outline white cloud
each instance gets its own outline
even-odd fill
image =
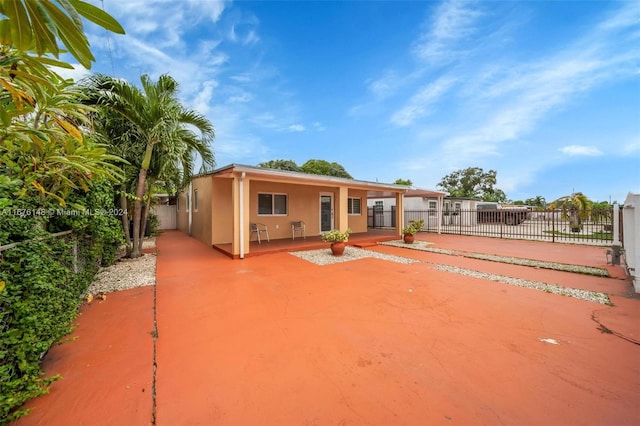
[[[414,45],[414,52],[419,59],[432,63],[448,62],[461,53],[458,42],[471,36],[476,32],[475,23],[483,16],[482,12],[474,8],[475,2],[449,0],[444,2],[438,7],[434,16],[429,25],[430,29],[422,35]]]
[[[59,75],[64,79],[72,79],[76,82],[89,75],[90,75],[90,71],[86,69],[80,64],[76,63],[69,64],[74,68],[69,69],[67,68],[55,67],[51,67],[52,71],[56,72]]]
[[[636,136],[635,139],[631,139],[629,142],[622,144],[622,151],[623,155],[631,155],[635,153],[640,153],[640,136]]]
[[[288,130],[291,132],[303,132],[305,131],[305,127],[303,125],[299,124],[288,125]]]
[[[200,114],[207,115],[210,110],[211,99],[213,94],[213,90],[218,86],[218,82],[212,80],[204,82],[201,89],[198,93],[193,102],[192,109],[199,112]]]
[[[312,124],[315,130],[321,132],[326,130],[326,127],[319,122],[314,122]]]
[[[596,147],[592,146],[568,145],[558,149],[563,153],[570,156],[601,156],[602,152]]]
[[[415,120],[428,114],[431,105],[438,101],[441,96],[451,89],[455,83],[455,79],[445,77],[437,80],[420,88],[418,92],[412,96],[406,105],[391,116],[391,121],[398,126],[407,126],[413,123]]]

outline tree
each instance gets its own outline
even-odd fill
[[[7,17],[0,20],[0,43],[5,46],[11,46],[20,52],[34,51],[39,56],[51,54],[58,59],[61,50],[57,42],[61,41],[67,51],[88,70],[95,59],[90,51],[88,39],[84,33],[81,17],[86,19],[112,32],[124,34],[124,30],[114,18],[99,8],[83,1],[77,0],[58,0],[59,6],[50,0],[0,0],[0,15]],[[70,68],[68,64],[60,63],[60,65]]]
[[[500,202],[504,202],[507,198],[505,193],[501,190],[495,187],[497,180],[497,172],[493,170],[486,172],[481,168],[477,167],[470,167],[463,170],[459,170],[445,176],[436,186],[449,193],[451,197],[469,198],[478,197],[485,201]]]
[[[399,178],[400,179],[395,179],[397,180],[393,183],[395,184],[408,186],[412,186],[412,181],[408,179],[407,180]]]
[[[258,164],[258,167],[289,171],[301,172],[303,170],[292,160],[287,160],[279,159],[277,160],[272,160]]]
[[[86,115],[89,109],[80,103],[81,93],[68,82],[51,70],[49,65],[70,68],[69,64],[41,55],[52,54],[57,57],[60,51],[58,40],[87,68],[93,59],[82,26],[81,16],[115,32],[124,33],[122,27],[110,16],[96,7],[78,0],[59,2],[62,8],[47,0],[0,0],[0,39],[0,176],[0,207],[8,207],[13,199],[36,199],[39,207],[48,207],[50,202],[65,206],[65,198],[75,187],[87,190],[89,181],[94,177],[104,176],[113,179],[119,178],[119,169],[112,162],[118,159],[107,153],[106,149],[85,136],[90,127]],[[30,56],[34,52],[39,56]]]
[[[213,166],[214,158],[209,146],[214,137],[214,130],[212,125],[203,115],[183,107],[177,98],[178,84],[173,78],[167,75],[160,76],[157,82],[153,82],[148,75],[143,75],[141,79],[142,91],[125,81],[101,75],[90,77],[88,83],[96,92],[91,101],[101,108],[110,108],[122,115],[131,124],[130,141],[134,149],[145,149],[139,161],[139,170],[134,185],[135,191],[133,199],[133,233],[129,256],[133,258],[141,256],[144,231],[148,210],[148,202],[143,210],[143,203],[149,195],[150,185],[171,175],[173,182],[187,183],[191,176],[194,150],[201,154],[204,167]],[[201,132],[199,137],[191,129]]]
[[[328,161],[324,160],[311,159],[301,166],[301,171],[305,173],[328,176],[340,177],[345,178],[352,179],[352,176],[345,170],[343,166],[339,164],[334,162],[330,163]]]
[[[524,204],[541,209],[547,208],[547,204],[545,198],[539,195],[534,198],[529,198],[524,201]]]
[[[581,222],[589,217],[593,206],[593,202],[581,192],[577,192],[570,195],[561,197],[549,204],[549,208],[553,210],[561,208],[562,216],[569,219],[570,226],[573,231],[580,230],[582,226]]]

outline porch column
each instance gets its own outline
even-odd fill
[[[242,222],[240,215],[240,175],[235,173],[233,178],[232,193],[232,205],[233,209],[232,216],[232,247],[231,252],[234,257],[240,255],[240,229]]]
[[[335,216],[337,220],[336,229],[338,229],[342,232],[344,232],[349,228],[348,213],[348,187],[338,187],[337,213]]]
[[[400,192],[396,194],[396,235],[402,238],[402,230],[405,226],[404,221],[404,193]]]
[[[233,227],[232,250],[233,256],[243,258],[249,251],[249,247],[250,233],[249,229],[250,213],[250,180],[242,173],[234,176],[233,193]]]

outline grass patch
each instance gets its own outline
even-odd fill
[[[583,239],[609,241],[613,241],[613,234],[608,232],[595,232],[591,234],[584,234],[578,233],[557,231],[549,230],[545,230],[544,233],[549,234],[569,237],[575,239]]]

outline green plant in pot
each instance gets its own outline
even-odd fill
[[[403,235],[403,239],[405,243],[410,244],[414,242],[415,234],[422,229],[424,225],[424,219],[420,219],[418,220],[411,220],[408,225],[402,229]]]
[[[327,232],[322,235],[322,241],[331,243],[331,250],[333,255],[338,256],[342,255],[344,253],[346,240],[348,241],[349,236],[352,232],[349,227],[346,231],[342,232],[336,229]]]

